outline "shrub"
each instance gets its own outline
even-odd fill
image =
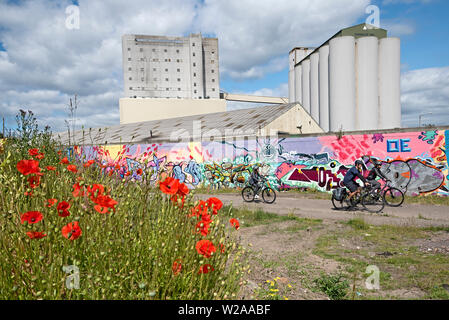
[[[326,294],[330,299],[335,300],[339,300],[343,299],[346,295],[349,288],[349,284],[347,280],[344,280],[344,276],[342,274],[328,275],[322,274],[319,278],[315,279],[314,282],[320,291]]]

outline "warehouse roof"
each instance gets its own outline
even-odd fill
[[[209,140],[212,135],[215,138],[228,137],[236,137],[253,136],[257,134],[257,130],[264,127],[295,106],[296,103],[284,104],[205,114],[127,124],[123,124],[104,128],[93,128],[75,131],[70,137],[70,140],[67,132],[55,133],[54,138],[61,143],[65,145],[93,145],[116,144],[166,142]]]

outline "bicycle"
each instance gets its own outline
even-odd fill
[[[370,212],[377,213],[382,211],[385,205],[385,201],[383,197],[380,197],[378,193],[370,186],[372,185],[368,185],[364,187],[363,186],[360,192],[356,194],[349,200],[349,194],[345,188],[340,188],[333,191],[331,202],[336,210],[341,210],[345,209],[348,210],[356,207],[360,202],[366,210]]]
[[[258,194],[262,189],[262,193],[261,191],[263,201],[270,204],[274,202],[276,198],[276,194],[273,188],[271,188],[267,179],[263,179],[265,180],[261,183],[263,184],[263,188],[259,188]],[[250,185],[248,185],[242,189],[242,197],[245,202],[250,202],[254,201],[256,195],[255,188]]]
[[[389,183],[392,181],[388,180],[387,180],[382,188],[381,187],[380,193],[382,196],[384,200],[386,205],[393,207],[399,207],[403,203],[405,199],[404,194],[400,189],[390,186]]]

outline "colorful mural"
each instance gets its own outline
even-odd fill
[[[421,132],[382,133],[360,135],[307,137],[303,138],[262,138],[229,142],[215,141],[203,142],[126,145],[117,146],[75,147],[72,153],[81,161],[94,159],[99,163],[106,174],[116,173],[122,178],[153,183],[168,176],[172,176],[187,184],[191,188],[202,186],[213,188],[241,188],[246,184],[255,164],[262,164],[262,172],[268,179],[272,185],[279,189],[300,188],[312,188],[322,191],[328,192],[341,186],[345,173],[357,159],[364,159],[366,166],[366,173],[371,167],[370,157],[382,161],[381,171],[391,180],[393,185],[410,195],[416,195],[432,193],[449,196],[449,169],[447,159],[447,141],[449,141],[449,130],[432,130]]]

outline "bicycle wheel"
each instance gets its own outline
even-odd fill
[[[243,188],[242,193],[242,197],[245,202],[250,202],[254,201],[255,193],[254,189],[252,187],[248,186],[247,186]]]
[[[385,202],[383,198],[378,196],[377,194],[370,192],[365,194],[364,194],[361,200],[363,206],[367,211],[375,213],[378,213],[382,211],[385,205]]]
[[[385,202],[388,206],[397,207],[401,205],[403,203],[404,199],[404,195],[402,191],[396,188],[392,187],[391,187],[384,191],[383,198]]]
[[[332,195],[332,203],[335,209],[337,210],[341,210],[345,209],[345,202],[343,198],[340,202],[339,200],[335,199],[334,195]]]
[[[270,204],[274,202],[276,198],[276,194],[274,190],[272,189],[273,188],[267,187],[263,189],[262,193],[262,197],[264,201],[265,202]]]

